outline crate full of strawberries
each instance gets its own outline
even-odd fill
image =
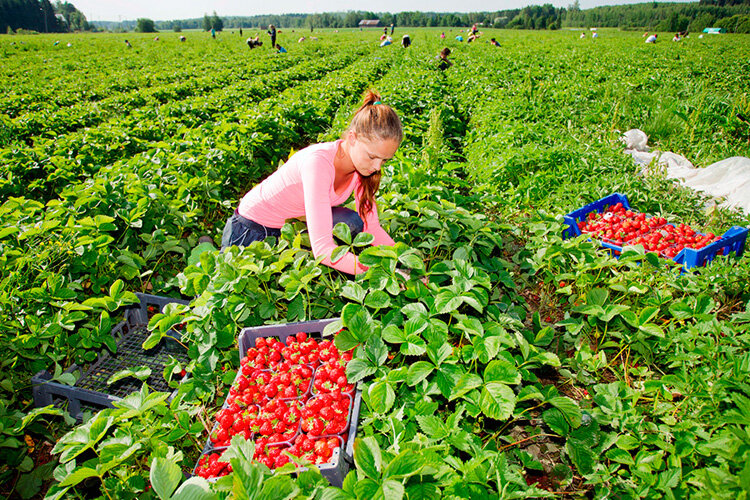
[[[749,230],[735,225],[720,236],[710,233],[703,234],[682,223],[676,224],[668,223],[664,217],[652,216],[632,210],[625,195],[618,193],[614,193],[563,216],[568,227],[562,235],[566,238],[585,235],[600,242],[603,247],[607,248],[615,255],[619,256],[624,246],[631,245],[642,245],[646,251],[658,253],[660,257],[672,260],[682,265],[684,269],[706,265],[718,255],[728,255],[734,252],[738,258],[742,255]]]
[[[224,404],[215,417],[214,425],[194,473],[210,479],[231,473],[230,465],[220,459],[235,434],[255,442],[255,460],[274,470],[292,461],[315,465],[333,485],[340,487],[352,461],[351,452],[358,422],[361,394],[346,378],[345,370],[353,352],[339,352],[334,343],[334,337],[322,337],[324,327],[336,320],[323,320],[243,329],[239,337],[240,367]]]

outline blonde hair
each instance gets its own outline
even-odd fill
[[[401,122],[395,111],[389,105],[381,103],[381,96],[373,90],[367,90],[363,102],[353,117],[347,131],[352,131],[359,136],[371,141],[378,140],[393,140],[400,144],[403,137],[403,132]],[[378,190],[381,178],[381,173],[377,172],[367,177],[358,174],[360,182],[359,193],[360,203],[358,210],[360,217],[364,220],[367,213],[371,211],[374,204],[375,194]]]

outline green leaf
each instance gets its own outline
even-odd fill
[[[516,367],[516,366],[505,359],[498,359],[490,362],[487,366],[484,373],[484,382],[499,382],[510,385],[513,384],[517,384],[521,382],[521,374]]]
[[[373,374],[377,371],[377,367],[372,365],[370,361],[357,358],[355,358],[348,363],[345,370],[348,381],[353,384]]]
[[[584,475],[592,473],[595,460],[595,456],[591,448],[584,443],[580,441],[572,439],[568,439],[566,446],[566,450],[572,462],[578,470],[580,474]]]
[[[567,397],[561,396],[557,396],[548,400],[549,403],[561,411],[572,428],[576,428],[581,425],[582,417],[581,411],[577,403],[573,400]]]
[[[424,458],[420,455],[409,449],[401,452],[388,464],[383,472],[383,478],[402,478],[409,477],[418,473],[425,463]]]
[[[332,251],[330,259],[332,263],[336,263],[341,259],[347,254],[349,250],[349,246],[341,245],[343,246],[338,246]]]
[[[570,430],[569,425],[567,420],[561,411],[555,408],[550,408],[542,413],[542,418],[552,431],[562,436],[567,436]]]
[[[143,342],[142,347],[145,351],[153,348],[159,344],[159,342],[167,335],[157,330],[153,330],[147,339]]]
[[[462,302],[462,299],[453,292],[448,290],[445,290],[437,294],[434,301],[434,308],[437,314],[443,314],[452,312],[458,309]]]
[[[475,374],[471,373],[465,373],[460,377],[459,377],[448,400],[451,401],[461,397],[470,391],[482,385],[482,378]]]
[[[340,222],[334,226],[332,232],[333,236],[337,238],[341,241],[345,243],[346,246],[351,245],[352,241],[351,231],[349,227],[346,223]]]
[[[382,462],[381,451],[373,436],[364,438],[356,438],[354,448],[354,458],[356,467],[365,474],[366,477],[373,479],[379,479],[382,466]]]
[[[432,415],[417,415],[416,418],[422,432],[431,439],[437,440],[441,440],[445,438],[449,435],[449,431],[446,425],[439,417]]]
[[[143,381],[147,379],[151,376],[152,372],[150,367],[146,366],[140,366],[132,369],[121,370],[112,375],[107,381],[107,384],[111,385],[118,381],[129,377],[133,377]]]
[[[419,256],[414,253],[407,253],[399,256],[398,261],[404,266],[410,269],[417,269],[421,270],[424,269],[424,262]]]
[[[606,457],[611,460],[620,463],[628,465],[633,465],[635,464],[634,460],[631,455],[627,451],[617,448],[610,448],[606,453]]]
[[[65,487],[74,486],[78,484],[84,480],[91,477],[98,477],[98,474],[96,470],[88,467],[81,467],[75,469],[72,473],[59,483],[59,487]]]
[[[485,384],[481,391],[479,403],[482,411],[488,417],[498,420],[506,420],[511,416],[516,404],[516,397],[511,388],[504,384],[496,382],[490,382]]]
[[[177,490],[171,500],[214,500],[219,497],[211,491],[210,486],[207,480],[198,476],[193,476],[184,482]]]
[[[640,445],[640,441],[634,437],[626,434],[619,436],[615,444],[618,448],[625,450],[631,450],[636,448]]]
[[[372,244],[375,238],[372,234],[365,232],[359,232],[355,237],[352,245],[356,247],[363,247]]]
[[[400,351],[401,353],[407,356],[420,356],[426,352],[426,344],[424,340],[417,335],[409,335],[405,343],[401,344]]]
[[[160,498],[165,500],[171,498],[172,494],[175,490],[183,477],[180,468],[173,461],[157,457],[151,462],[150,477],[151,484],[154,490]]]
[[[430,482],[420,483],[410,484],[406,487],[406,494],[409,500],[432,500],[440,497],[440,490],[434,483]]]
[[[586,300],[587,304],[594,304],[600,306],[604,306],[608,299],[609,295],[609,291],[605,289],[599,288],[594,288],[587,293]]]
[[[369,389],[369,394],[370,404],[374,412],[381,414],[385,414],[389,412],[395,400],[395,392],[390,383],[382,379],[371,385]]]
[[[286,475],[277,475],[265,480],[261,490],[256,500],[291,500],[299,494],[300,490],[295,484],[290,476]]]
[[[347,282],[342,289],[341,294],[343,297],[352,300],[361,304],[365,298],[366,292],[363,287],[359,284],[355,282]]]
[[[426,378],[435,369],[434,365],[426,361],[418,361],[408,366],[407,384],[410,386],[414,386]]]
[[[364,302],[365,306],[375,309],[380,309],[388,307],[391,304],[390,297],[387,293],[381,290],[375,290],[368,294]]]
[[[361,499],[382,500],[382,492],[380,488],[380,483],[367,478],[360,481],[358,481],[354,488],[354,491],[357,499]]]
[[[639,326],[639,330],[643,331],[643,332],[656,337],[664,338],[665,335],[661,327],[653,323],[646,323],[648,324],[643,324]]]
[[[389,500],[400,500],[404,497],[405,491],[404,485],[400,482],[388,479],[383,482],[382,488],[383,494],[384,499]]]

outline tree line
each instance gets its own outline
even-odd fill
[[[655,2],[614,6],[605,6],[582,10],[577,7],[577,1],[566,9],[562,27],[618,27],[624,29],[643,29],[667,32],[680,32],[685,31],[698,32],[707,27],[725,28],[729,33],[750,33],[750,0],[703,0],[693,3],[659,3]]]
[[[656,2],[580,9],[578,0],[566,8],[557,8],[550,4],[528,6],[523,8],[496,11],[465,13],[445,13],[410,11],[398,13],[378,13],[370,11],[353,11],[334,13],[269,15],[255,16],[230,16],[221,18],[224,29],[252,28],[264,28],[271,23],[278,27],[297,29],[332,28],[356,28],[361,20],[377,18],[382,26],[421,27],[464,27],[476,23],[487,27],[517,29],[558,29],[564,27],[617,27],[625,29],[643,29],[661,31],[700,31],[706,27],[722,27],[732,33],[750,33],[750,0],[703,0],[691,3],[660,3]],[[208,29],[207,17],[202,18],[156,22],[157,29]]]
[[[94,23],[104,29],[123,31],[143,31],[196,29],[221,31],[225,29],[252,28],[264,28],[270,24],[290,29],[341,28],[356,28],[362,19],[378,19],[383,27],[392,24],[402,27],[464,27],[476,23],[486,27],[517,29],[558,29],[562,27],[617,27],[625,29],[643,29],[659,31],[700,31],[706,27],[720,27],[734,33],[750,33],[750,0],[703,0],[691,3],[645,3],[580,9],[578,0],[566,8],[556,8],[550,4],[529,6],[519,9],[466,13],[445,13],[410,11],[397,13],[378,13],[370,11],[354,11],[330,13],[219,17],[216,13],[199,18],[168,21],[154,21],[144,18],[134,21]],[[54,6],[47,0],[0,0],[0,29],[4,32],[22,29],[44,32],[57,32],[92,29],[84,15],[70,3],[58,1]]]
[[[0,32],[5,33],[14,32],[18,30],[27,30],[41,32],[64,32],[82,30],[88,30],[92,28],[85,16],[71,3],[58,1],[53,5],[47,0],[0,0]]]

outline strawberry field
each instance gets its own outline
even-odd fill
[[[579,39],[579,31],[535,32],[488,30],[473,44],[455,41],[456,30],[397,28],[394,39],[408,32],[413,45],[379,47],[377,31],[280,32],[284,55],[263,47],[251,51],[238,34],[175,33],[70,35],[0,36],[0,251],[0,495],[10,498],[205,499],[213,498],[408,499],[435,498],[747,498],[750,484],[750,263],[730,253],[686,272],[670,259],[675,245],[709,244],[731,226],[750,226],[749,216],[708,205],[704,197],[656,174],[645,175],[623,151],[622,131],[640,127],[653,147],[682,154],[700,167],[750,150],[750,37],[730,35],[644,45],[640,33],[601,30],[598,39]],[[302,222],[287,223],[279,237],[221,253],[197,239],[207,234],[218,244],[224,222],[245,192],[308,143],[339,138],[367,88],[377,89],[403,120],[405,141],[385,168],[378,199],[381,224],[397,242],[396,247],[371,247],[368,240],[335,227],[338,244],[357,253],[369,270],[357,280],[315,262]],[[122,349],[110,332],[138,300],[137,292],[184,300],[148,309],[143,349],[175,349],[160,373],[139,363],[111,375],[108,385],[139,379],[147,383],[109,408],[86,405],[76,414],[65,399],[35,409],[32,376],[47,369],[50,383],[72,386],[102,356]],[[246,327],[334,319],[319,338],[302,329],[288,338],[268,337],[239,352],[238,339]],[[581,222],[583,236],[563,239],[564,215],[614,192],[627,194],[632,211],[619,207]],[[348,467],[339,489],[323,470],[346,462]],[[450,46],[452,67],[439,72],[435,55]],[[616,257],[600,247],[599,238],[625,245]],[[154,390],[149,377],[160,377],[173,393]],[[662,240],[651,227],[668,228]]]

